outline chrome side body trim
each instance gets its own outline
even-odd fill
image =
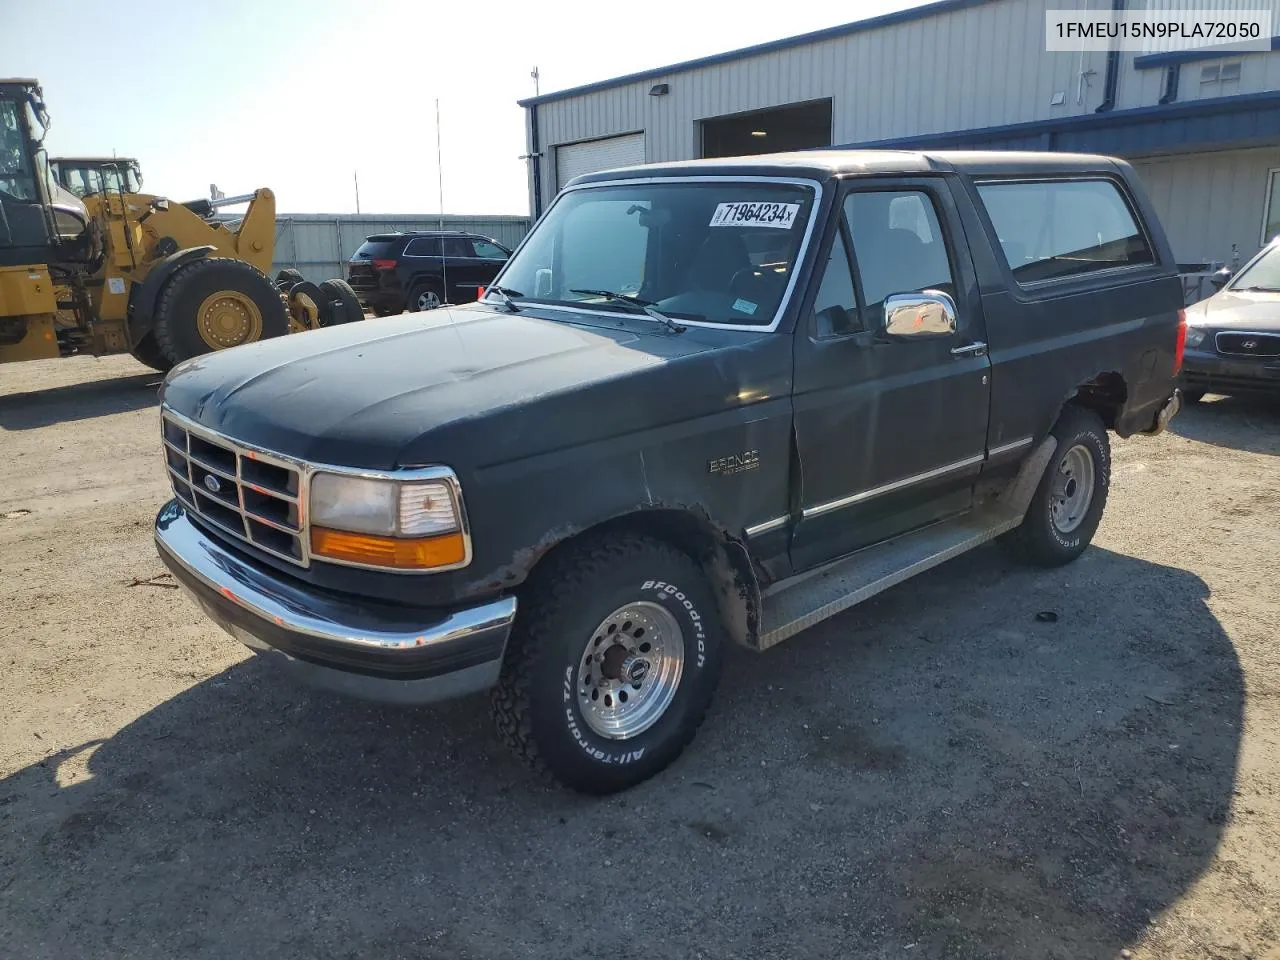
[[[907,477],[834,500],[804,508],[802,516],[809,519],[917,484],[968,468],[985,460],[985,455],[975,455],[919,474]]]
[[[780,528],[784,526],[789,520],[789,515],[783,515],[772,519],[746,528],[745,532],[748,537],[756,537]]]
[[[991,448],[990,448],[987,455],[989,459],[1001,457],[1030,446],[1034,441],[1034,437],[1029,436]]]

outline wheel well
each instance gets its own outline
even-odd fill
[[[1092,410],[1098,414],[1108,429],[1115,429],[1118,414],[1128,398],[1127,385],[1122,375],[1113,371],[1108,371],[1079,386],[1068,402]]]
[[[741,542],[718,528],[706,517],[687,509],[653,508],[619,516],[578,532],[560,541],[538,559],[526,578],[526,582],[535,581],[538,570],[547,568],[553,558],[593,537],[605,537],[622,533],[637,533],[661,539],[691,556],[701,566],[716,597],[722,621],[730,638],[737,643],[754,648],[758,631],[760,604],[759,586],[747,550]]]

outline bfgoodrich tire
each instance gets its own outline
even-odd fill
[[[529,582],[505,655],[501,679],[492,696],[493,715],[504,740],[534,768],[579,791],[602,795],[627,788],[657,774],[679,756],[703,721],[721,670],[722,631],[716,604],[700,567],[687,555],[663,541],[637,534],[625,534],[589,541],[554,559]]]
[[[1106,429],[1096,412],[1068,405],[1051,432],[1058,442],[1053,457],[1032,498],[1022,524],[1002,539],[1015,553],[1028,562],[1047,567],[1063,565],[1075,559],[1087,548],[1099,525],[1108,495],[1111,472],[1111,455]]]

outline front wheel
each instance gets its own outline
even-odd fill
[[[1058,442],[1054,455],[1032,498],[1021,525],[1000,539],[1023,559],[1041,566],[1058,566],[1074,560],[1087,548],[1099,525],[1109,490],[1111,456],[1106,428],[1096,413],[1073,405],[1065,410],[1051,432]]]
[[[661,540],[635,534],[598,539],[565,552],[530,583],[505,655],[501,679],[491,699],[495,721],[506,742],[533,767],[577,790],[598,795],[625,789],[656,774],[676,759],[697,732],[712,698],[721,667],[722,632],[717,608],[701,568],[687,555]]]

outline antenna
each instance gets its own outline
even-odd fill
[[[534,83],[536,97],[540,94],[540,73],[538,67],[535,65],[531,71],[530,75]]]
[[[447,258],[445,250],[445,239],[443,235],[444,219],[444,206],[441,133],[439,99],[436,97],[435,104],[437,142],[437,158],[439,201],[440,208],[439,215],[439,229],[440,233],[442,277],[443,295],[443,303],[449,303],[449,298],[447,276]]]
[[[358,170],[353,170],[353,177],[355,196],[356,213],[359,214],[361,212],[360,205],[358,179]]]

